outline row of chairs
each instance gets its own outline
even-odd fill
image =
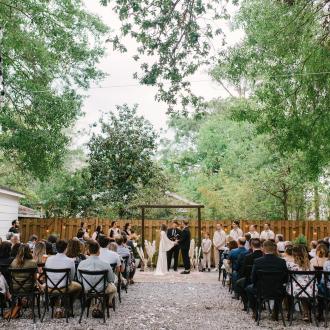
[[[300,307],[300,303],[303,299],[308,302],[311,309],[311,316],[313,316],[315,324],[318,326],[317,311],[317,304],[323,301],[324,311],[324,324],[327,328],[328,320],[328,315],[330,299],[330,273],[320,269],[313,271],[288,271],[288,281],[290,294],[287,294],[285,288],[281,282],[283,276],[283,272],[274,272],[258,271],[257,294],[257,325],[259,325],[263,308],[266,303],[270,306],[269,302],[272,300],[277,307],[282,319],[283,325],[286,326],[282,306],[283,301],[286,295],[291,299],[291,302],[289,312],[289,324],[291,327],[296,304]],[[229,274],[223,271],[222,283],[224,287],[229,279],[229,291],[232,292],[233,290],[232,274]],[[302,283],[298,280],[300,276],[307,276],[308,280],[306,283]],[[324,291],[318,291],[318,284],[320,284],[323,277]],[[294,286],[298,288],[298,292],[294,293]]]
[[[70,277],[70,269],[53,269],[45,268],[43,263],[38,265],[43,271],[36,280],[38,268],[1,268],[0,270],[4,275],[10,287],[12,298],[10,316],[18,302],[25,298],[27,302],[26,305],[30,305],[32,314],[33,322],[35,322],[35,305],[37,308],[38,316],[42,323],[46,313],[51,307],[51,317],[54,317],[54,300],[61,299],[65,309],[66,323],[68,320],[69,316],[73,316],[73,301],[69,293]],[[81,322],[84,312],[87,308],[87,316],[88,318],[90,305],[92,301],[96,302],[102,307],[103,321],[106,322],[105,315],[105,310],[107,314],[109,318],[109,308],[106,303],[107,271],[95,271],[79,270],[82,288],[82,293],[80,297],[81,312],[79,322]],[[117,285],[117,291],[119,302],[121,302],[121,291],[122,285],[127,294],[127,280],[124,286],[122,278],[128,279],[129,270],[128,263],[128,257],[124,258],[124,271],[117,273],[118,282]],[[99,281],[94,285],[88,280],[89,276],[97,276]],[[39,289],[38,282],[41,278],[45,286],[43,292]],[[41,317],[40,306],[42,298],[44,303],[44,311]],[[4,317],[4,305],[0,300],[1,316]],[[112,303],[112,307],[115,312],[116,306],[115,298]],[[111,264],[113,271],[116,271],[117,264]],[[102,290],[96,288],[100,285]],[[11,315],[8,319],[10,322]]]

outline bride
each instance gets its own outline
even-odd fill
[[[161,226],[160,238],[159,251],[156,269],[154,275],[165,275],[167,272],[168,274],[167,255],[166,251],[167,252],[177,244],[176,242],[170,240],[167,236],[167,227],[164,223]]]

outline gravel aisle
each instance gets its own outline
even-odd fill
[[[114,329],[118,330],[125,329],[183,329],[187,330],[194,329],[241,329],[256,328],[256,324],[252,320],[250,315],[240,311],[242,307],[238,302],[231,299],[228,290],[224,288],[218,283],[137,283],[129,288],[128,294],[123,293],[123,302],[118,307],[116,312],[110,312],[110,318],[105,325],[100,319],[83,318],[82,325],[78,324],[77,312],[75,319],[70,319],[68,326],[63,319],[51,320],[47,315],[43,325],[39,321],[34,325],[31,320],[25,319],[13,320],[9,323],[0,320],[0,328],[24,329],[104,329]],[[260,328],[275,329],[283,329],[281,323],[269,321],[265,311]],[[316,329],[316,327],[311,327],[296,322],[294,326],[288,329]]]

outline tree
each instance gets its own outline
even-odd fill
[[[122,23],[120,36],[114,36],[111,40],[115,48],[126,52],[126,48],[121,39],[128,35],[138,42],[137,53],[133,58],[137,61],[142,62],[140,66],[142,73],[140,77],[137,73],[133,74],[142,84],[157,86],[158,90],[156,99],[167,103],[169,107],[169,112],[186,112],[188,105],[192,105],[195,109],[201,109],[204,105],[203,99],[193,94],[190,87],[189,77],[201,66],[209,63],[213,49],[212,44],[212,38],[219,37],[214,42],[220,44],[224,43],[224,35],[222,27],[213,23],[219,23],[221,19],[229,17],[225,6],[220,0],[142,0],[138,1],[132,0],[125,1],[117,0],[99,0],[104,5],[110,4]],[[146,57],[152,57],[152,65],[145,60]]]
[[[0,148],[10,160],[15,161],[24,171],[29,171],[40,178],[44,178],[51,172],[51,168],[56,167],[61,163],[66,147],[69,142],[64,130],[72,125],[79,115],[82,101],[81,91],[89,86],[91,81],[100,79],[104,75],[95,67],[104,52],[103,46],[103,39],[109,30],[97,17],[86,12],[81,0],[65,0],[61,1],[31,0],[20,1],[4,0],[0,4],[0,25],[3,29],[3,37],[0,44],[2,56],[5,93],[0,112]]]
[[[90,176],[89,169],[86,167],[73,172],[73,173],[63,169],[53,172],[46,182],[36,182],[34,189],[38,197],[38,206],[42,207],[47,217],[82,217],[98,215],[98,208],[93,196],[93,191],[90,185]]]
[[[117,106],[117,113],[109,112],[109,118],[101,118],[101,134],[94,134],[89,143],[89,164],[91,175],[91,181],[94,188],[97,193],[97,198],[103,202],[103,204],[114,205],[118,210],[120,216],[124,215],[129,204],[139,195],[139,191],[147,187],[155,178],[159,170],[153,159],[156,149],[156,134],[153,130],[152,125],[142,117],[137,115],[137,105],[131,108],[126,105],[121,106]]]
[[[241,43],[223,52],[219,59],[219,63],[213,71],[213,76],[217,79],[225,79],[237,87],[243,81],[247,81],[250,88],[250,99],[254,101],[253,107],[246,105],[237,109],[237,118],[255,123],[259,133],[270,135],[269,149],[284,155],[288,153],[303,152],[304,160],[309,166],[308,176],[313,180],[317,179],[329,163],[330,147],[329,141],[330,137],[330,99],[329,95],[330,75],[329,20],[328,1],[294,1],[251,0],[242,2],[240,9],[235,21],[237,28],[244,28],[245,36]]]
[[[241,107],[242,103],[240,99],[225,100],[211,103],[206,115],[194,123],[195,119],[190,118],[182,119],[188,123],[175,124],[176,129],[180,130],[170,148],[166,148],[163,162],[170,174],[174,176],[175,190],[191,199],[205,204],[205,216],[209,218],[282,219],[295,218],[299,219],[306,218],[311,204],[308,197],[315,184],[320,183],[308,180],[307,170],[302,153],[290,153],[282,154],[271,152],[268,147],[270,138],[267,134],[259,135],[256,124],[235,120],[235,114],[237,107]],[[185,128],[195,127],[194,134]],[[253,107],[253,102],[244,101],[248,106]]]

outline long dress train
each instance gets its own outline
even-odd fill
[[[175,243],[168,238],[165,231],[161,231],[161,234],[159,247],[159,251],[156,269],[154,275],[164,275],[168,273],[167,264],[167,251],[174,247]]]

